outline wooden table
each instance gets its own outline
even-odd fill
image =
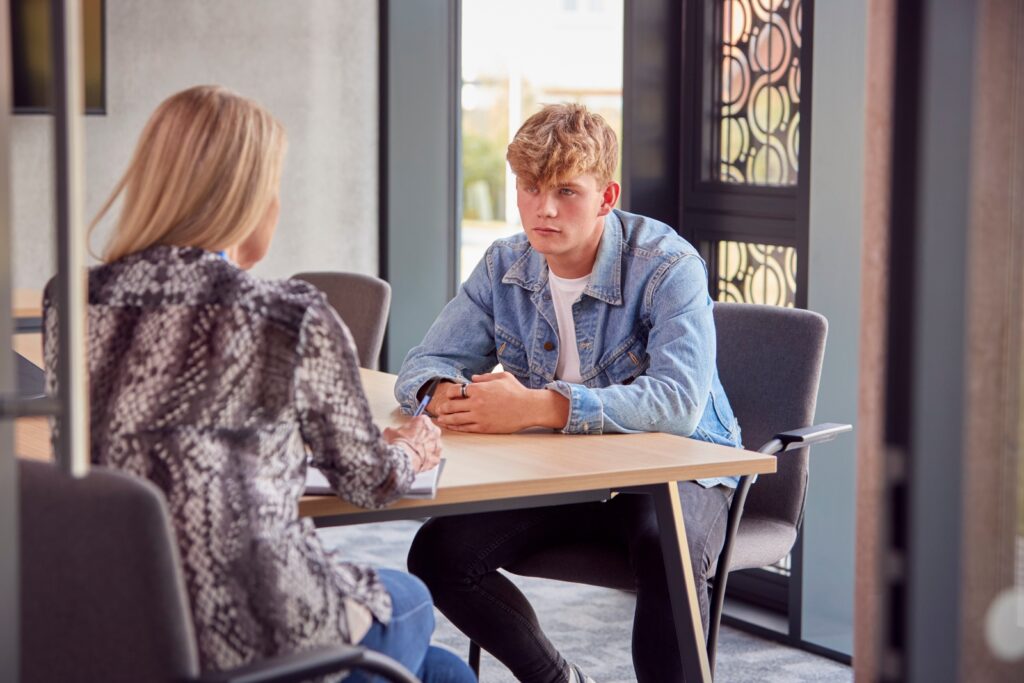
[[[445,431],[442,439],[446,463],[435,500],[403,500],[384,510],[367,511],[330,496],[304,496],[299,503],[300,515],[311,517],[317,526],[325,526],[604,500],[617,490],[652,494],[658,518],[671,602],[675,615],[677,636],[687,680],[711,682],[710,673],[676,482],[702,478],[774,473],[777,464],[774,457],[660,433],[592,435],[565,435],[544,430],[508,435],[477,435]],[[393,394],[395,376],[369,370],[360,371],[374,418],[381,427],[397,425],[409,419],[399,412]],[[15,453],[22,457],[50,459],[49,428],[45,418],[23,418],[16,421]],[[33,357],[42,361],[36,334],[34,341],[25,342]]]
[[[325,526],[604,500],[614,491],[644,492],[653,496],[657,515],[684,671],[688,681],[711,681],[678,492],[677,482],[703,478],[774,473],[777,464],[774,457],[660,433],[591,435],[565,435],[544,430],[510,435],[479,435],[445,431],[442,438],[446,463],[435,500],[403,500],[382,511],[366,511],[331,496],[305,496],[300,502],[300,514],[312,517],[316,526]],[[375,420],[381,426],[394,426],[408,419],[399,412],[393,394],[395,376],[363,369],[361,374]]]
[[[12,296],[13,315],[16,332],[36,332],[41,330],[42,306],[42,291],[33,289],[14,289]]]
[[[12,339],[13,350],[38,366],[43,368],[42,336],[40,332],[42,312],[42,291],[27,289],[14,289],[12,299],[12,315],[14,319],[16,333]],[[20,457],[44,460],[52,459],[49,422],[47,417],[26,417],[15,420],[15,454]]]
[[[35,318],[41,317],[42,301],[42,291],[34,289],[15,288],[12,295],[13,313],[13,317],[18,318],[22,317]]]

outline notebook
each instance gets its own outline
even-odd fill
[[[411,488],[403,497],[409,498],[432,499],[436,497],[439,478],[445,462],[443,457],[437,466],[429,470],[421,472],[415,476]],[[324,474],[318,469],[310,465],[307,470],[305,493],[311,495],[335,495],[331,488]]]

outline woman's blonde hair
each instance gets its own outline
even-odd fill
[[[102,257],[108,263],[155,245],[194,246],[217,252],[242,242],[258,227],[276,196],[287,139],[283,126],[259,104],[220,86],[196,86],[169,97],[159,106],[146,124],[125,174],[90,225],[91,232],[123,191],[125,199],[114,230]]]
[[[612,181],[617,164],[618,146],[615,132],[600,115],[591,112],[583,105],[574,103],[549,104],[527,119],[519,129],[508,147],[506,158],[514,174],[520,179],[532,185],[551,186],[580,175],[593,174],[601,185]]]

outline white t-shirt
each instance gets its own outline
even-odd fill
[[[549,271],[549,285],[558,328],[559,344],[559,355],[554,378],[571,383],[582,383],[574,319],[571,306],[579,299],[589,282],[591,275],[573,279],[562,278]]]

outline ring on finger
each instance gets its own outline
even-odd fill
[[[466,384],[461,384],[460,386],[460,390],[461,398],[468,398],[467,389],[468,385]]]

